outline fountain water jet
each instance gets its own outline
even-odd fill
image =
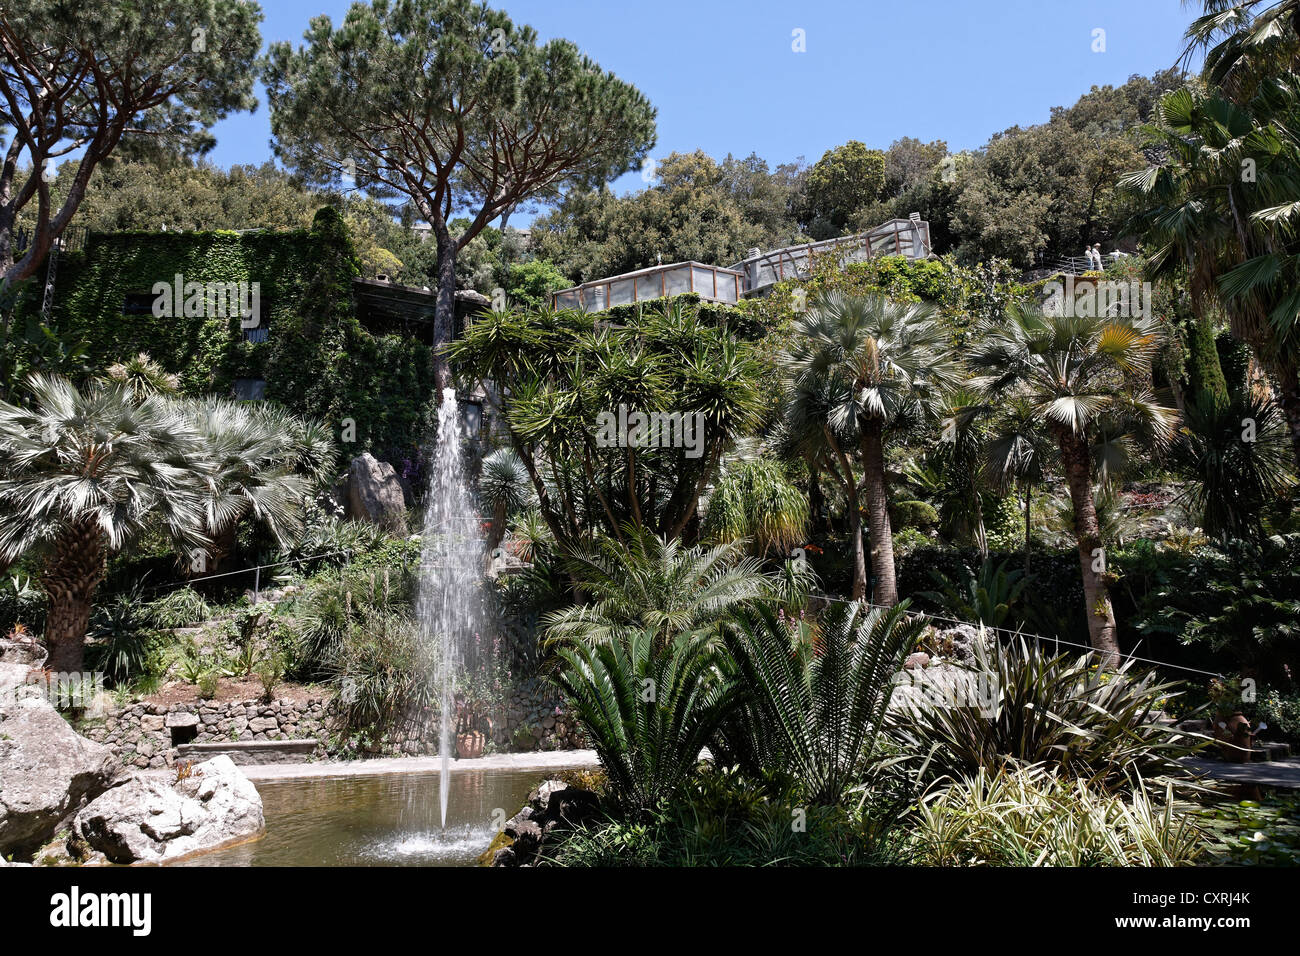
[[[440,803],[442,827],[446,825],[451,751],[454,744],[455,692],[466,667],[481,666],[474,658],[473,642],[480,629],[483,548],[479,528],[480,516],[465,480],[460,415],[454,388],[444,389],[438,415],[437,443],[429,474],[417,608],[421,639],[427,651],[437,651],[436,681],[440,700]]]

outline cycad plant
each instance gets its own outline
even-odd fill
[[[624,527],[625,545],[609,538],[599,538],[592,547],[570,554],[563,562],[587,601],[552,613],[545,618],[547,640],[603,643],[626,634],[648,633],[664,644],[681,634],[708,631],[715,633],[731,615],[779,593],[781,578],[761,572],[759,560],[745,555],[745,541],[723,543],[710,548],[685,546],[679,539],[665,540],[650,531]]]
[[[908,615],[906,600],[894,608],[869,610],[857,602],[835,604],[818,615],[814,626],[763,607],[741,617],[726,631],[726,643],[739,684],[744,687],[748,727],[732,723],[722,730],[729,751],[756,764],[747,770],[781,770],[799,779],[807,799],[816,804],[837,804],[871,761],[897,675],[925,626],[923,617]]]
[[[1115,619],[1106,580],[1105,552],[1098,525],[1093,493],[1094,471],[1109,476],[1133,445],[1164,448],[1172,437],[1175,412],[1161,405],[1142,383],[1160,343],[1159,329],[1153,319],[1045,314],[1042,310],[1018,303],[1009,309],[1003,324],[987,327],[967,359],[975,375],[973,381],[990,404],[1019,399],[1032,408],[1033,419],[1058,448],[1075,516],[1074,532],[1083,580],[1091,645],[1103,654],[1108,667],[1119,661]]]
[[[792,383],[785,413],[791,430],[804,443],[819,443],[829,451],[823,458],[834,469],[848,500],[855,568],[852,595],[856,600],[866,595],[867,574],[861,539],[861,514],[866,511],[870,543],[870,563],[876,579],[874,602],[888,607],[898,602],[888,505],[884,451],[889,432],[902,422],[912,423],[932,413],[944,390],[957,384],[958,368],[947,332],[937,320],[937,310],[929,304],[904,304],[876,295],[848,295],[832,291],[795,324],[793,344],[783,361]],[[859,480],[866,498],[861,502]]]
[[[683,632],[666,640],[653,629],[623,630],[597,645],[573,640],[558,649],[552,678],[593,746],[607,774],[611,793],[623,811],[636,816],[654,810],[693,774],[702,751],[738,698],[738,686],[724,679],[719,664],[720,650],[707,632]]]

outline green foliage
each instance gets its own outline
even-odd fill
[[[935,569],[930,569],[931,578],[939,587],[939,591],[925,591],[918,595],[931,601],[961,621],[977,622],[992,627],[1000,627],[1005,624],[1029,582],[1020,570],[1008,570],[1008,560],[995,565],[989,560],[984,560],[976,574],[963,567],[965,575],[955,580]]]
[[[765,608],[740,617],[724,636],[738,683],[744,689],[745,708],[720,728],[725,751],[752,773],[773,770],[796,776],[808,801],[828,806],[839,802],[876,756],[875,742],[894,688],[893,680],[926,624],[920,616],[908,616],[906,602],[892,609],[864,612],[860,605],[837,603],[819,614],[814,625],[790,620]]]
[[[763,556],[774,549],[784,554],[806,539],[809,516],[807,496],[795,485],[783,463],[769,458],[746,458],[726,465],[710,497],[704,518],[702,533],[706,539],[715,541],[748,540],[753,542],[755,553]]]
[[[1140,786],[1128,797],[1096,792],[1082,781],[1034,767],[1005,771],[981,769],[922,801],[915,837],[921,864],[936,866],[1193,866],[1205,853],[1205,839],[1192,816],[1175,813],[1172,784],[1167,786],[1159,803]]]
[[[557,668],[552,678],[566,697],[569,710],[591,742],[607,774],[612,798],[624,812],[636,818],[652,810],[684,784],[696,767],[700,753],[737,699],[738,688],[719,678],[720,655],[708,633],[684,632],[666,639],[652,631],[621,630],[597,646],[574,640],[556,651]]]
[[[852,140],[843,145],[829,150],[806,172],[798,210],[799,220],[814,239],[823,239],[842,233],[854,213],[880,196],[885,184],[885,156],[880,150],[870,150],[860,141]]]
[[[1213,649],[1230,651],[1241,670],[1278,684],[1285,684],[1284,668],[1300,673],[1300,534],[1273,536],[1256,543],[1235,540],[1198,551],[1182,572],[1156,582],[1144,604],[1138,626],[1142,632],[1178,634],[1185,643],[1203,643]]]
[[[581,550],[564,559],[564,567],[588,600],[551,613],[545,618],[547,641],[575,641],[597,644],[644,633],[663,643],[691,633],[717,633],[733,614],[777,595],[781,579],[760,571],[760,560],[744,556],[741,542],[730,542],[710,547],[686,547],[677,539],[667,541],[647,532],[631,535],[630,531],[627,545],[606,537],[598,539],[592,548]]]
[[[920,529],[931,528],[939,524],[940,516],[933,506],[926,502],[917,500],[904,500],[891,503],[891,526],[903,529]]]
[[[1181,693],[1177,685],[1161,682],[1154,672],[1135,674],[1131,661],[1112,674],[1098,669],[1090,655],[1053,655],[1035,642],[1018,638],[991,650],[976,642],[977,663],[970,684],[954,690],[965,695],[961,700],[921,702],[889,712],[888,725],[892,737],[916,758],[928,779],[959,778],[984,770],[990,773],[1040,764],[1087,782],[1090,787],[1114,790],[1131,786],[1134,775],[1173,770],[1173,759],[1192,750],[1172,727],[1157,723],[1156,714],[1167,699]]]
[[[1202,811],[1201,824],[1211,836],[1209,855],[1213,865],[1232,866],[1260,865],[1294,867],[1300,863],[1300,798],[1293,792],[1276,791],[1262,800],[1244,800],[1234,803],[1217,804]]]
[[[148,604],[144,610],[148,620],[156,627],[164,629],[190,627],[208,619],[211,615],[211,611],[202,595],[191,587],[183,587],[171,591]]]
[[[511,300],[529,308],[543,307],[549,304],[549,293],[568,287],[570,283],[567,279],[549,260],[537,259],[523,263],[513,264],[510,268],[510,285],[507,291]]]
[[[166,626],[158,623],[154,606],[145,604],[140,592],[134,591],[116,595],[93,610],[87,634],[90,645],[88,649],[89,664],[92,670],[102,672],[111,686],[123,686],[157,671],[161,663],[162,638],[154,628]]]
[[[0,580],[0,635],[7,634],[16,624],[22,624],[29,632],[40,633],[45,619],[47,597],[37,581],[25,574],[12,574]]]
[[[1270,738],[1279,737],[1286,739],[1294,746],[1300,746],[1300,694],[1293,690],[1289,693],[1284,693],[1275,687],[1267,691],[1257,700],[1256,711],[1259,719],[1268,724]]]

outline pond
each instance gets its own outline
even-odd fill
[[[498,832],[500,823],[514,815],[523,805],[529,792],[548,776],[548,770],[486,770],[455,772],[450,776],[447,829],[440,828],[439,781],[437,773],[400,774],[331,778],[304,778],[258,782],[257,786],[263,800],[267,831],[259,840],[200,855],[179,865],[208,866],[473,866]]]

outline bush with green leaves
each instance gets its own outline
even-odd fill
[[[382,732],[407,719],[418,719],[436,703],[435,675],[437,663],[435,650],[419,639],[418,625],[407,613],[367,605],[354,616],[348,616],[338,641],[323,659],[323,675],[335,693],[335,705],[345,734]]]
[[[923,617],[908,614],[908,601],[893,608],[868,611],[861,603],[835,603],[818,615],[814,623],[762,608],[739,617],[723,638],[730,656],[729,668],[743,692],[743,707],[720,726],[718,750],[724,760],[733,760],[753,774],[776,770],[798,778],[807,801],[820,805],[837,805],[876,756],[875,743],[893,692],[895,679],[925,626]]]
[[[137,590],[116,595],[107,602],[94,606],[88,630],[87,659],[92,670],[102,672],[110,686],[122,686],[160,671],[163,663],[163,639],[154,626],[154,618],[151,607],[144,603],[141,593]]]
[[[1269,730],[1268,737],[1285,739],[1295,746],[1300,746],[1300,694],[1293,689],[1289,694],[1276,689],[1270,689],[1259,697],[1256,706],[1256,714],[1259,720],[1267,723]]]
[[[1180,572],[1157,582],[1144,601],[1137,624],[1142,633],[1173,634],[1186,644],[1203,644],[1211,650],[1231,653],[1237,669],[1270,685],[1285,686],[1300,670],[1300,534],[1276,535],[1257,542],[1234,540],[1199,549]]]
[[[37,580],[26,574],[12,574],[0,580],[0,637],[21,623],[30,633],[40,633],[43,629],[47,599],[44,591]]]
[[[1194,750],[1196,745],[1157,718],[1166,701],[1181,694],[1181,685],[1163,682],[1154,671],[1138,672],[1130,661],[1113,673],[1098,668],[1095,655],[1054,654],[1035,642],[1020,638],[989,646],[977,641],[974,675],[982,700],[932,702],[925,705],[890,710],[887,721],[889,734],[903,750],[910,752],[924,779],[961,778],[983,770],[991,772],[1039,764],[1106,790],[1126,789],[1136,776],[1171,772],[1175,759]]]
[[[798,791],[771,777],[751,778],[731,768],[706,767],[679,789],[673,801],[661,804],[647,819],[612,818],[566,835],[543,863],[573,867],[620,866],[812,866],[878,865],[901,862],[904,842],[895,817],[880,820],[858,810],[803,804]]]
[[[956,580],[932,568],[929,574],[940,590],[921,592],[919,596],[930,601],[958,620],[984,624],[990,627],[1000,627],[1006,624],[1028,583],[1022,571],[1008,568],[1010,561],[1002,561],[995,565],[989,560],[984,560],[975,574],[962,566]]]
[[[618,628],[597,643],[568,639],[556,652],[556,671],[550,676],[567,700],[567,709],[590,740],[608,776],[611,798],[624,813],[634,817],[649,813],[684,784],[698,766],[700,754],[738,698],[739,688],[721,676],[721,654],[710,632],[698,630],[666,634],[652,628],[638,629]]]
[[[164,629],[180,628],[193,626],[211,617],[211,611],[204,597],[191,587],[183,587],[171,591],[149,603],[147,607],[147,613],[156,627]]]
[[[1159,801],[1140,785],[1128,797],[1096,791],[1084,781],[1067,775],[1052,773],[1037,765],[996,771],[982,768],[921,800],[915,835],[916,863],[937,866],[1194,866],[1206,853],[1206,839],[1192,814],[1176,813],[1172,784],[1167,784]]]

